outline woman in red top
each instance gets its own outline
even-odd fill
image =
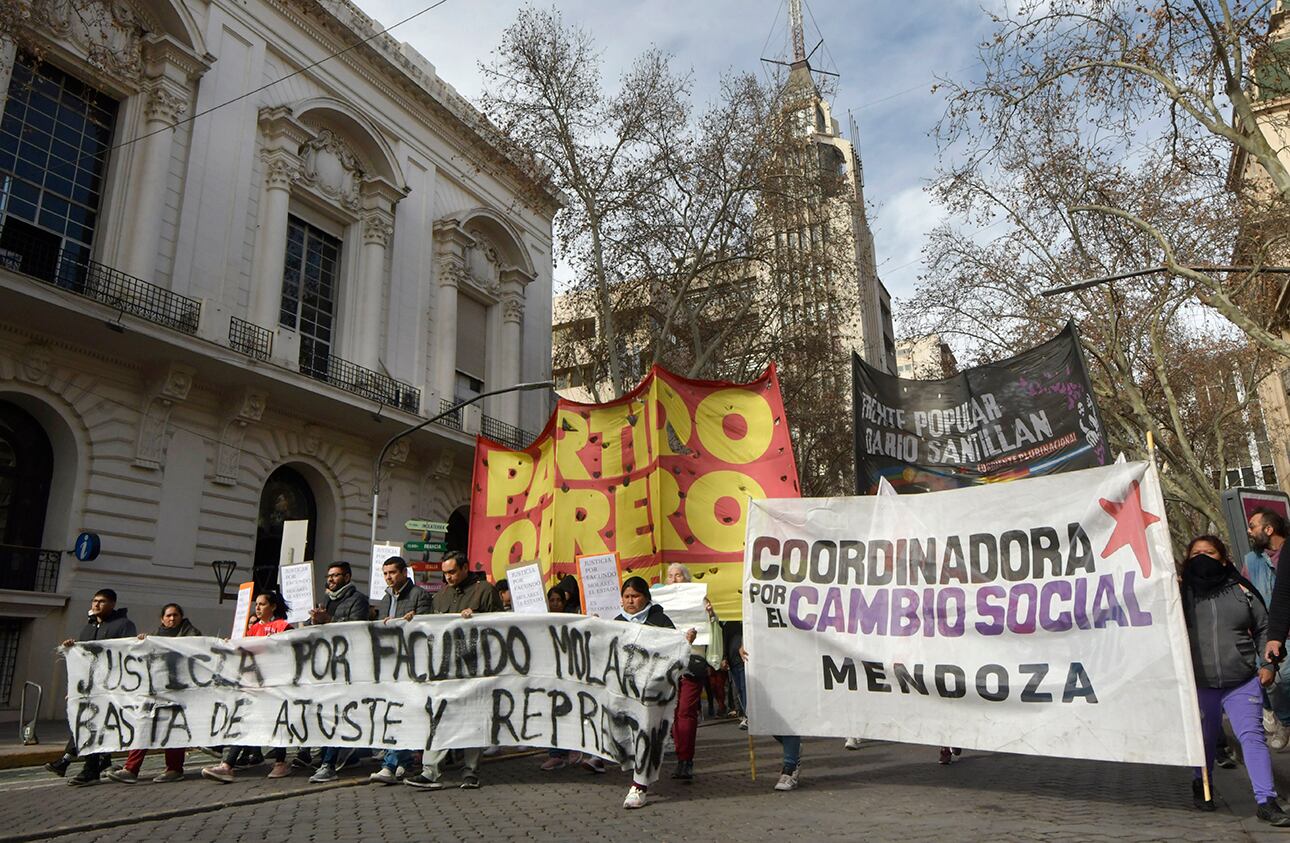
[[[263,637],[286,631],[289,627],[287,620],[287,605],[279,593],[271,591],[257,595],[254,605],[255,619],[246,632],[247,637]],[[245,748],[238,746],[227,746],[220,764],[201,769],[202,776],[223,783],[230,783],[236,778],[232,760]],[[275,762],[267,778],[280,778],[290,775],[291,767],[286,761],[286,748],[276,747],[265,754]]]

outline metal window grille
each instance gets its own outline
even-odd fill
[[[62,554],[59,550],[0,544],[0,589],[51,593],[57,590]]]
[[[321,353],[317,348],[312,354],[306,354],[303,345],[299,371],[308,376],[369,399],[413,413],[418,412],[420,400],[420,390],[408,384],[330,354]]]
[[[22,621],[6,619],[0,621],[0,704],[7,705],[10,699],[17,663],[22,627]]]
[[[462,430],[462,409],[460,407],[437,421],[436,423],[451,429],[458,430]],[[441,398],[439,413],[446,413],[456,402],[445,398]]]
[[[230,318],[229,343],[232,349],[248,356],[267,361],[271,357],[273,342],[273,333],[267,329],[234,316]]]
[[[485,436],[515,449],[522,449],[534,439],[533,435],[519,428],[484,414],[481,421],[481,433]]]

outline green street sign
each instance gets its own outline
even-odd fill
[[[446,542],[432,541],[410,541],[403,544],[404,551],[413,552],[447,552],[447,547]]]
[[[447,523],[443,522],[420,520],[409,520],[405,522],[405,529],[414,532],[423,532],[446,533],[448,529]]]

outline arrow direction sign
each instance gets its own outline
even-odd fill
[[[447,547],[446,542],[432,541],[409,541],[403,544],[404,551],[413,552],[447,552]]]
[[[447,533],[448,528],[447,522],[442,522],[422,520],[409,520],[405,522],[405,527],[408,531],[417,532]]]

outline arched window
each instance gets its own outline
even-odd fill
[[[305,520],[309,522],[305,555],[306,561],[314,558],[317,509],[314,493],[305,478],[296,469],[283,465],[273,472],[266,481],[260,503],[253,574],[257,593],[263,590],[277,587],[278,566],[283,536],[283,525],[285,521]]]
[[[31,591],[36,589],[39,551],[42,540],[53,470],[53,451],[49,438],[37,420],[13,403],[0,400],[0,588]]]

